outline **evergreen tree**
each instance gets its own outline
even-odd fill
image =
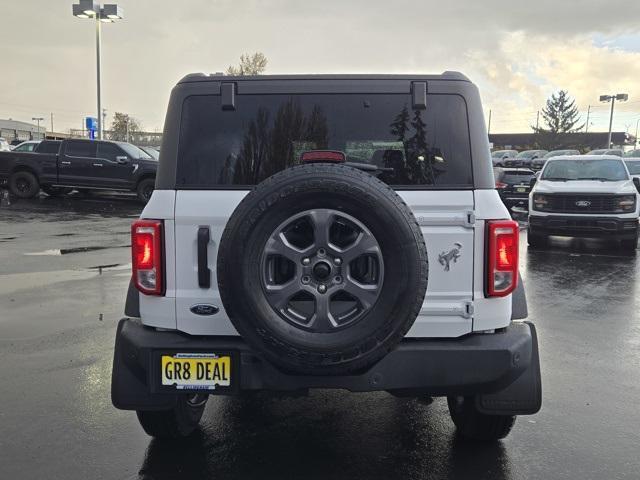
[[[398,141],[405,142],[410,117],[407,105],[406,103],[400,113],[396,116],[394,120],[390,125],[390,133],[395,136]]]
[[[426,138],[426,124],[422,118],[422,111],[415,108],[411,126],[414,131],[413,136],[408,140],[407,155],[407,166],[411,180],[417,184],[433,184],[435,179],[431,162],[428,153],[428,144]]]
[[[543,120],[547,127],[546,129],[538,128],[538,130],[553,133],[567,133],[580,131],[585,125],[576,126],[580,120],[579,112],[574,100],[570,98],[567,91],[561,90],[555,93],[547,100],[546,105],[542,110],[542,114]]]
[[[543,122],[546,127],[532,127],[536,135],[535,142],[536,147],[551,150],[561,148],[574,148],[575,145],[567,143],[567,133],[573,133],[582,129],[584,124],[579,125],[580,119],[580,115],[574,101],[565,90],[561,90],[547,99],[546,106],[541,110]]]

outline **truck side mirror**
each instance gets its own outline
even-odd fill
[[[116,158],[116,162],[119,164],[127,164],[128,162],[128,157],[126,156],[117,156]]]
[[[640,178],[636,177],[634,177],[632,181],[636,187],[637,190],[640,194]]]
[[[535,185],[537,181],[537,180],[536,176],[535,176],[530,179],[530,187],[532,190]]]

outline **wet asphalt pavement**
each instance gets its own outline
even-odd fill
[[[537,325],[540,340],[543,381],[543,410],[536,416],[520,417],[507,440],[488,445],[465,443],[456,437],[443,398],[431,403],[395,398],[385,393],[361,394],[318,390],[306,398],[270,398],[259,396],[241,400],[214,396],[209,402],[200,432],[182,443],[150,441],[139,426],[134,413],[113,409],[109,394],[113,341],[130,274],[129,224],[142,208],[130,197],[105,196],[48,198],[0,204],[0,479],[249,478],[329,478],[582,479],[640,479],[640,295],[640,256],[621,254],[614,243],[556,240],[547,251],[527,250],[524,231],[522,237],[522,273],[527,289],[530,317]]]

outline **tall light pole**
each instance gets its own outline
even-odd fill
[[[101,94],[101,23],[110,23],[123,18],[123,10],[116,4],[106,4],[101,6],[98,0],[79,0],[79,4],[73,4],[72,9],[74,17],[86,19],[90,18],[95,20],[96,24],[96,55],[97,77],[97,122],[98,138],[102,140],[103,134],[103,124]]]
[[[42,117],[32,117],[32,121],[36,121],[37,123],[37,128],[38,136],[40,133],[40,122],[44,120],[44,118]]]
[[[639,118],[636,123],[635,134],[635,146],[637,149],[639,145],[640,147],[640,142],[638,138],[638,126],[640,122],[640,118]]]
[[[608,136],[607,144],[605,148],[610,149],[611,145],[612,123],[615,103],[616,100],[621,101],[628,101],[628,94],[617,94],[615,95],[601,95],[598,99],[602,102],[611,102],[610,118]]]

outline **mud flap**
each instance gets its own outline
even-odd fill
[[[122,319],[119,324],[117,330],[114,354],[111,388],[111,396],[113,405],[118,409],[147,411],[156,410],[171,410],[176,404],[176,396],[151,394],[147,381],[147,372],[141,365],[149,367],[149,356],[130,345],[120,333],[127,319]]]
[[[530,367],[511,384],[505,389],[495,393],[478,395],[476,399],[476,406],[480,412],[489,415],[528,415],[537,413],[540,409],[542,404],[542,391],[540,366],[537,333],[534,325],[530,322],[525,322],[530,328],[532,339],[532,355]]]

